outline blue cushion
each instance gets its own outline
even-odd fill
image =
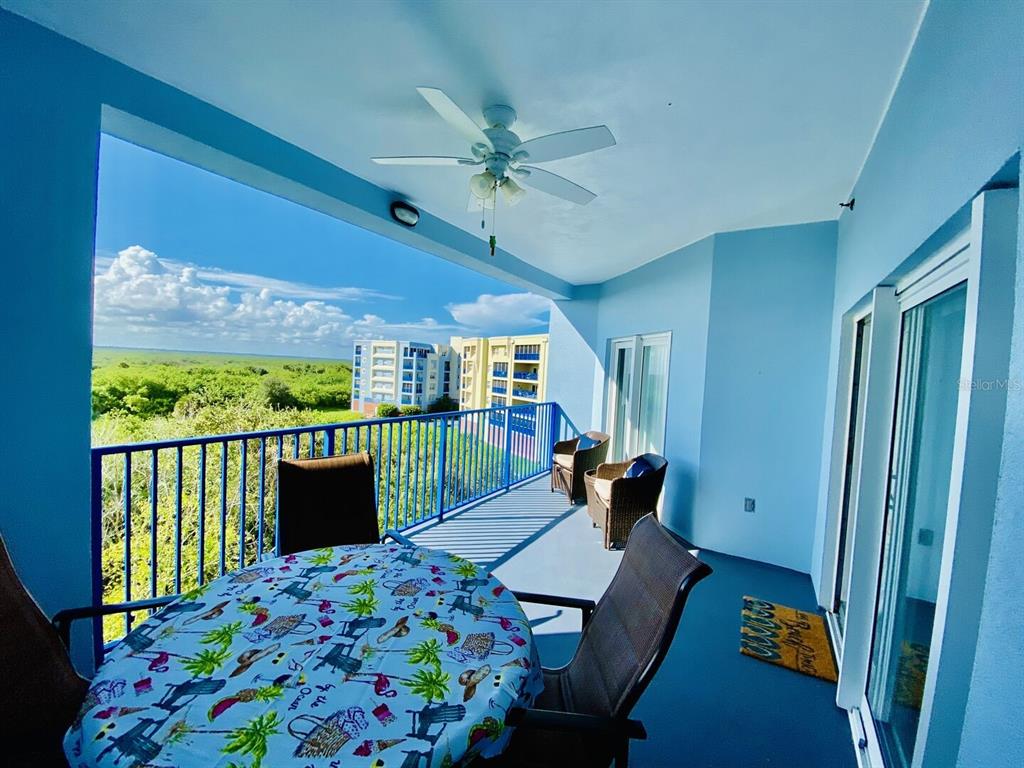
[[[599,441],[585,434],[581,434],[577,442],[576,450],[583,450],[591,448],[598,445]]]
[[[629,478],[634,478],[642,476],[655,471],[654,467],[643,457],[637,457],[630,465],[624,473],[624,477]]]

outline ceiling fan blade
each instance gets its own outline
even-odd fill
[[[453,101],[441,89],[425,87],[418,87],[417,90],[420,94],[444,120],[473,144],[482,143],[493,149],[491,141],[479,126]]]
[[[580,205],[586,205],[597,196],[588,190],[558,175],[539,168],[527,166],[523,168],[529,172],[529,176],[519,176],[522,182],[535,189]]]
[[[373,162],[383,165],[441,166],[448,166],[479,165],[482,161],[467,158],[443,156],[396,156],[392,157],[372,157]]]
[[[516,148],[516,152],[524,151],[529,154],[528,161],[532,163],[551,161],[587,153],[615,145],[616,141],[610,130],[604,125],[590,127],[550,134],[526,141]]]

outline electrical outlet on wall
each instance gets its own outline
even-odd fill
[[[751,513],[755,512],[755,499],[747,496],[744,500],[744,511]]]

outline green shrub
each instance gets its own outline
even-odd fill
[[[407,405],[401,407],[400,411],[403,416],[415,416],[420,415],[424,412],[419,406],[413,405]]]
[[[288,385],[278,378],[271,376],[266,376],[260,380],[260,388],[263,399],[270,407],[276,410],[295,407],[297,403],[296,399]]]
[[[390,403],[382,403],[377,406],[376,413],[377,417],[382,418],[393,418],[401,415],[401,411],[397,405]]]
[[[460,410],[458,402],[447,395],[442,395],[428,406],[427,413],[440,413]]]

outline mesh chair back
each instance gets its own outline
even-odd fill
[[[570,707],[576,712],[625,718],[656,672],[671,643],[690,588],[711,572],[709,567],[691,555],[684,543],[663,527],[653,515],[646,515],[632,530],[619,568],[585,628],[576,654],[566,671]]]
[[[350,544],[379,543],[380,536],[374,485],[376,481],[372,456],[363,453],[321,458],[282,460],[278,468],[278,531],[280,554],[288,554],[323,547]]]
[[[11,759],[14,766],[28,753],[35,756],[60,755],[62,738],[75,717],[87,690],[87,682],[77,675],[55,630],[22,584],[15,571],[4,542],[0,539],[0,637],[0,720],[3,724],[5,759]]]

